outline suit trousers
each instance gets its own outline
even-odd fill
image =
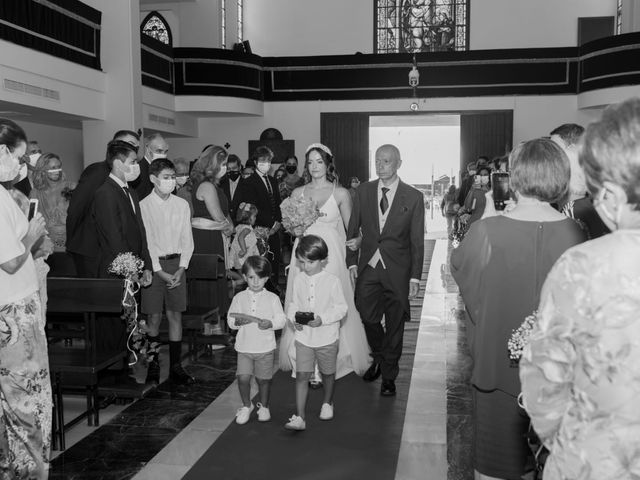
[[[380,262],[375,268],[367,265],[358,276],[355,294],[355,303],[363,322],[368,342],[372,352],[373,362],[381,365],[382,380],[395,380],[399,371],[398,363],[402,353],[403,343],[404,323],[408,320],[409,314],[404,307],[404,301],[398,295],[393,282],[387,271]],[[381,323],[383,313],[385,320],[385,327]]]
[[[99,276],[100,268],[100,259],[97,257],[91,257],[76,253],[69,252],[74,262],[75,267],[77,276],[83,278],[96,278]]]

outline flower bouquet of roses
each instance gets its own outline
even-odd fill
[[[144,262],[138,257],[130,252],[117,254],[117,256],[108,267],[108,272],[124,278],[124,285],[122,303],[123,311],[122,318],[126,321],[129,334],[127,341],[127,347],[133,355],[135,361],[130,363],[131,366],[137,362],[137,352],[143,355],[149,353],[149,346],[144,333],[147,323],[143,320],[138,320],[138,306],[135,296],[140,288],[139,279],[144,267]]]
[[[301,197],[296,198],[290,197],[282,202],[280,206],[282,217],[282,223],[285,230],[295,237],[299,237],[303,235],[309,226],[311,226],[319,217],[324,215],[318,208],[315,201]]]
[[[534,311],[531,315],[527,316],[521,325],[516,329],[512,331],[512,334],[508,341],[507,345],[509,352],[509,356],[512,367],[517,367],[520,359],[523,353],[524,348],[528,344],[531,333],[537,321],[537,311]]]

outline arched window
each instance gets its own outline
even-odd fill
[[[468,50],[468,24],[469,0],[375,0],[374,20],[375,38],[375,53],[422,52]]]
[[[170,28],[164,17],[154,10],[146,16],[141,25],[142,34],[143,33],[167,45],[172,46],[172,36]]]

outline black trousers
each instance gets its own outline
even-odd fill
[[[99,265],[100,261],[99,257],[90,257],[72,252],[68,252],[71,256],[75,265],[76,271],[78,277],[87,278],[97,278],[99,275]]]
[[[409,319],[409,313],[405,308],[406,300],[399,297],[387,272],[379,262],[376,268],[368,266],[359,274],[356,285],[355,302],[363,322],[374,363],[380,364],[383,380],[395,380],[399,371],[398,363],[402,353],[404,326],[405,321]],[[383,313],[385,318],[385,324],[384,329],[381,323]]]

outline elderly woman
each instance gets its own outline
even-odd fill
[[[46,153],[38,158],[33,176],[33,188],[29,196],[39,201],[39,210],[45,219],[46,227],[53,242],[55,251],[65,251],[66,241],[66,218],[70,195],[75,185],[68,181],[62,169],[62,163],[59,157],[53,153]]]
[[[561,214],[550,205],[567,196],[570,173],[568,159],[558,145],[548,139],[535,139],[519,145],[510,156],[512,186],[516,196],[515,207],[503,215],[484,218],[473,223],[462,243],[451,255],[451,271],[458,284],[470,320],[469,333],[471,354],[474,361],[471,380],[474,403],[473,414],[475,436],[474,467],[479,475],[505,479],[521,478],[526,469],[528,449],[524,436],[530,422],[518,405],[517,398],[521,390],[517,367],[511,366],[507,346],[511,333],[537,308],[541,286],[554,263],[567,249],[583,241],[583,233],[575,221]]]
[[[520,363],[523,402],[537,433],[550,451],[544,470],[544,479],[616,480],[637,478],[640,474],[640,412],[639,406],[640,384],[640,203],[640,99],[634,98],[606,109],[600,120],[589,125],[585,134],[580,159],[597,212],[612,233],[570,249],[557,262],[543,286],[537,321]]]
[[[227,197],[218,185],[219,181],[226,173],[227,153],[222,147],[212,145],[205,148],[192,168],[190,179],[192,194],[193,216],[192,222],[194,245],[194,253],[217,254],[226,259],[229,245],[228,240],[235,229],[229,215],[229,206]],[[200,297],[204,295],[213,295],[221,314],[225,314],[229,303],[228,294],[224,282],[216,282],[216,290],[214,294],[204,282],[193,286],[198,292],[192,291],[193,295]]]
[[[52,397],[49,375],[47,344],[41,312],[42,307],[38,290],[38,280],[31,250],[45,233],[45,221],[39,213],[30,222],[5,188],[0,187],[0,367],[0,472],[7,478],[27,478],[46,479],[48,475],[51,429]],[[0,119],[0,182],[9,182],[15,179],[20,168],[19,160],[25,153],[27,145],[23,129],[10,120]]]

